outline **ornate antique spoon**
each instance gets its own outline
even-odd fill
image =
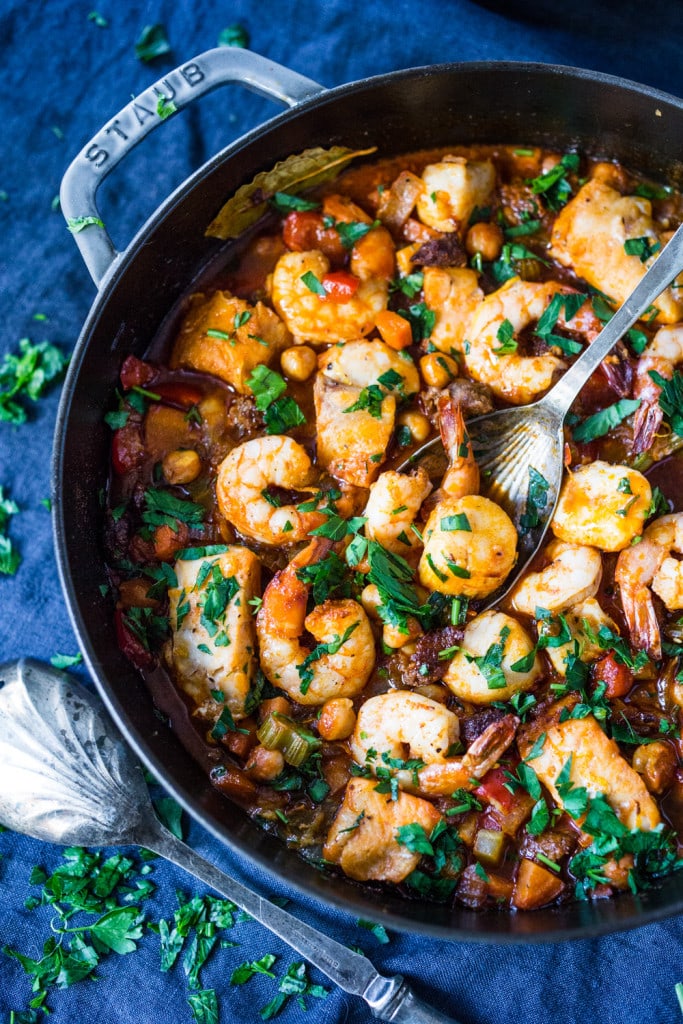
[[[181,867],[236,904],[296,950],[342,989],[365,1000],[376,1018],[396,1024],[458,1024],[453,1019],[419,1001],[401,976],[386,977],[378,973],[367,959],[301,921],[222,872],[166,830],[156,818],[140,766],[96,698],[67,675],[32,659],[0,665],[0,821],[11,829],[51,843],[91,846],[142,845]]]
[[[583,386],[617,342],[633,325],[683,268],[683,225],[681,225],[630,295],[622,304],[597,337],[542,399],[527,406],[504,409],[468,420],[467,429],[481,473],[481,493],[495,501],[506,510],[515,524],[519,535],[517,564],[502,587],[486,599],[485,608],[497,602],[510,590],[526,568],[541,544],[556,507],[563,475],[563,426],[568,411]],[[441,441],[438,437],[429,441],[396,468],[403,470],[420,461],[436,475],[445,471],[445,455]],[[520,529],[522,517],[527,512],[531,468],[544,479],[545,505],[537,508],[538,524]]]

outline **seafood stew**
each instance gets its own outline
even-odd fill
[[[126,358],[118,404],[106,417],[113,431],[106,539],[119,645],[144,677],[216,787],[312,862],[362,883],[396,887],[405,897],[521,910],[645,888],[679,867],[677,826],[683,827],[679,661],[683,506],[673,488],[683,420],[680,374],[683,310],[675,283],[603,363],[577,400],[566,431],[566,477],[548,541],[530,570],[501,605],[482,613],[480,604],[502,584],[516,561],[517,530],[503,509],[479,494],[479,473],[466,428],[467,418],[506,404],[526,404],[544,394],[614,311],[681,220],[681,196],[608,161],[524,147],[478,145],[359,164],[316,192],[273,195],[270,216],[204,290],[188,297],[146,359]],[[393,467],[436,432],[441,434],[449,465],[438,479],[420,464],[401,474]],[[544,507],[544,479],[529,466],[528,521]]]

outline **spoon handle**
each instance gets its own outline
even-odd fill
[[[565,373],[542,401],[562,420],[584,384],[621,337],[625,334],[679,273],[683,267],[683,225],[681,225],[630,295],[617,310],[598,336]]]
[[[376,1018],[395,1024],[459,1024],[453,1019],[419,1001],[400,975],[388,978],[378,973],[368,959],[318,931],[238,882],[216,867],[174,836],[155,819],[147,822],[135,840],[193,875],[230,900],[279,937],[314,965],[343,990],[363,998]]]

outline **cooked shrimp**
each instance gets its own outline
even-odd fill
[[[318,462],[334,476],[357,487],[368,487],[376,477],[385,458],[395,423],[397,396],[411,395],[419,391],[419,375],[411,358],[395,351],[380,341],[359,340],[331,347],[320,358],[320,370],[314,382]]]
[[[216,484],[216,496],[221,513],[240,533],[261,543],[273,545],[290,544],[306,539],[310,530],[322,524],[325,518],[323,514],[316,511],[301,511],[294,504],[276,507],[263,496],[271,486],[307,493],[314,493],[316,489],[310,486],[316,475],[308,455],[303,447],[287,435],[270,435],[249,440],[233,449],[219,466]]]
[[[442,161],[426,166],[422,174],[423,190],[418,194],[416,202],[418,216],[423,223],[437,231],[450,232],[465,229],[475,207],[485,205],[495,184],[495,168],[490,160],[477,161],[448,155]]]
[[[386,549],[411,561],[411,555],[416,555],[422,544],[418,536],[411,528],[423,502],[433,488],[428,473],[421,465],[408,474],[401,473],[391,470],[383,472],[371,487],[368,501],[363,514],[366,518],[365,536],[377,541]]]
[[[602,794],[626,828],[648,831],[657,827],[661,820],[657,806],[641,778],[622,756],[616,743],[605,734],[593,716],[580,719],[569,718],[547,729],[541,751],[531,763],[534,770],[560,807],[565,806],[556,785],[559,776],[569,760],[571,764],[568,781],[575,787],[585,787],[592,798]],[[531,752],[532,743],[520,736],[519,747],[524,758]]]
[[[550,527],[557,538],[571,544],[592,546],[602,551],[617,552],[627,547],[642,533],[645,520],[648,516],[652,494],[650,484],[640,472],[623,465],[616,465],[598,460],[579,466],[575,471],[566,473],[559,499]]]
[[[640,542],[622,551],[617,562],[615,579],[619,586],[622,605],[632,645],[644,648],[653,659],[658,660],[662,655],[659,625],[652,598],[652,591],[658,595],[670,611],[683,609],[683,563],[672,555],[683,555],[683,512],[661,516],[646,529]]]
[[[563,265],[570,267],[589,284],[607,294],[615,304],[621,304],[634,289],[652,261],[652,256],[643,262],[638,254],[628,254],[623,245],[630,239],[647,239],[654,247],[661,244],[654,225],[650,200],[637,196],[625,196],[604,182],[594,179],[586,183],[562,210],[553,224],[551,255]],[[659,311],[659,322],[674,323],[683,318],[683,305],[671,288],[667,288],[653,303]]]
[[[465,347],[464,357],[466,366],[473,379],[489,385],[497,396],[518,405],[527,404],[546,391],[566,364],[550,351],[539,355],[523,355],[518,352],[516,336],[533,322],[539,320],[555,294],[563,291],[562,286],[553,281],[535,283],[512,278],[496,291],[487,296],[475,310],[468,328],[469,347]],[[515,350],[506,354],[505,349],[513,346]],[[509,339],[503,335],[506,330],[511,335]]]
[[[476,704],[487,704],[492,702],[509,700],[515,693],[528,690],[535,682],[542,672],[541,660],[535,657],[531,666],[522,670],[513,668],[520,660],[528,657],[534,649],[534,642],[517,620],[501,612],[488,611],[474,618],[466,627],[460,648],[450,662],[443,681],[456,696]]]
[[[463,756],[449,757],[449,749],[459,740],[459,718],[443,705],[412,691],[394,690],[367,699],[360,708],[350,745],[351,753],[357,763],[376,773],[378,769],[388,770],[402,789],[430,797],[450,794],[456,788],[472,789],[478,780],[497,762],[514,739],[518,720],[511,714],[489,726],[474,742]],[[401,767],[402,762],[415,760],[419,763],[413,767]]]
[[[375,880],[399,884],[417,867],[422,855],[399,843],[397,837],[400,828],[409,825],[421,825],[428,837],[442,816],[429,801],[400,791],[395,800],[390,793],[377,793],[377,783],[368,779],[352,778],[347,785],[343,801],[331,826],[323,851],[325,860],[338,864],[347,876],[359,881]]]
[[[592,547],[553,540],[546,547],[544,554],[551,562],[541,570],[527,574],[513,590],[510,599],[512,608],[516,611],[534,617],[536,608],[543,608],[555,614],[596,595],[602,576],[602,561],[600,553]]]
[[[463,352],[469,323],[474,311],[485,296],[479,286],[477,272],[467,268],[437,267],[424,267],[423,293],[425,305],[435,313],[435,323],[428,340],[440,351],[449,354]]]
[[[608,627],[614,634],[619,632],[615,622],[603,609],[594,597],[589,597],[562,612],[571,637],[566,643],[556,647],[548,647],[546,652],[556,672],[563,677],[567,674],[567,659],[571,656],[577,656],[582,662],[591,663],[604,655],[604,650],[596,640],[597,635],[602,627]]]
[[[291,699],[305,705],[321,705],[331,698],[353,696],[363,690],[372,672],[375,660],[375,647],[373,633],[365,611],[359,603],[351,599],[328,600],[317,606],[307,616],[306,611],[310,586],[299,579],[297,570],[318,561],[328,553],[330,543],[316,538],[282,570],[275,575],[266,588],[256,622],[261,664],[264,674],[273,685],[285,691]],[[311,651],[301,643],[304,629],[314,637],[317,646]]]
[[[217,718],[226,705],[236,720],[245,716],[245,701],[256,676],[255,627],[250,601],[260,593],[260,563],[258,557],[246,547],[231,546],[216,556],[177,559],[174,566],[178,585],[169,588],[169,615],[172,634],[166,650],[166,656],[178,685],[195,702],[197,715],[203,718]]]
[[[461,498],[448,497],[438,503],[429,516],[424,532],[424,550],[419,563],[419,575],[421,583],[430,590],[455,596],[462,595],[472,598],[481,598],[493,593],[505,580],[515,563],[517,554],[517,533],[508,515],[496,504],[487,498],[475,495],[469,495]]]
[[[650,448],[663,418],[663,411],[659,403],[661,388],[650,375],[653,371],[668,381],[673,377],[676,366],[683,361],[683,324],[661,327],[645,349],[637,364],[633,389],[633,397],[641,400],[641,404],[634,414],[634,451],[638,453],[646,451]]]
[[[374,277],[360,281],[354,295],[345,301],[337,301],[310,288],[304,279],[316,280],[321,287],[330,267],[329,259],[318,249],[304,252],[287,252],[280,257],[273,272],[271,284],[271,298],[274,306],[297,342],[330,343],[363,337],[373,329],[377,313],[386,308],[388,292],[387,279]],[[310,273],[314,278],[307,278]]]
[[[453,399],[447,390],[439,395],[437,406],[441,439],[448,458],[448,467],[440,485],[440,493],[455,498],[478,494],[480,483],[480,475],[478,466],[474,457],[471,441],[467,433],[461,405]]]

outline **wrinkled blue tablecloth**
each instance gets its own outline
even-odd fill
[[[128,3],[0,0],[0,126],[3,154],[0,173],[0,357],[26,336],[71,350],[93,297],[92,284],[53,201],[68,162],[95,131],[134,95],[172,67],[215,45],[221,28],[239,22],[248,30],[254,50],[329,86],[401,68],[454,60],[510,59],[569,64],[619,74],[683,96],[683,42],[678,5],[663,0],[560,4],[545,0],[478,5],[465,0],[364,0],[323,0],[317,3],[180,2]],[[344,942],[363,947],[383,973],[403,972],[418,992],[466,1024],[501,1024],[512,1021],[564,1024],[672,1024],[682,1019],[673,985],[683,979],[680,919],[601,939],[544,946],[467,945],[396,934],[384,945],[350,917],[294,894],[255,872],[196,825],[186,823],[190,843],[206,856],[264,892],[293,897],[290,907],[296,914]],[[0,577],[0,663],[24,654],[47,660],[56,653],[77,653],[56,577],[48,509],[50,451],[58,398],[58,387],[34,407],[25,426],[0,425],[0,483],[20,507],[8,528],[24,559],[15,577]],[[266,101],[236,89],[207,98],[146,141],[102,189],[100,204],[119,248],[169,191],[214,152],[276,112]],[[133,954],[105,958],[97,978],[51,993],[52,1024],[96,1020],[101,1024],[150,1024],[159,1020],[191,1021],[182,967],[160,973],[157,936],[148,931]],[[5,831],[0,837],[0,932],[2,943],[36,957],[49,933],[50,908],[25,909],[31,867],[38,863],[51,872],[61,860],[62,851]],[[203,985],[217,989],[221,1021],[260,1021],[258,1010],[275,995],[276,982],[262,974],[239,988],[228,983],[235,965],[274,952],[280,974],[296,957],[257,924],[245,921],[225,935],[239,946],[218,950],[203,971]],[[309,998],[306,1016],[293,999],[282,1012],[282,1022],[317,1021],[359,1024],[370,1017],[363,1004],[334,990],[324,1002]],[[149,920],[173,914],[176,888],[187,894],[205,891],[173,867],[156,860],[150,874],[158,893],[146,906]],[[29,1007],[30,981],[17,962],[0,954],[0,1022]],[[134,44],[145,24],[164,23],[173,53],[146,65],[135,58]],[[91,4],[108,24],[97,24]]]

